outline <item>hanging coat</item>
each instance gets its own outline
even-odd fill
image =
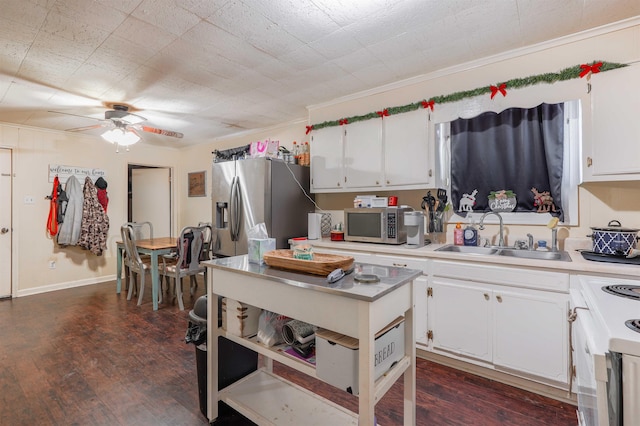
[[[96,187],[91,180],[90,177],[86,177],[83,192],[84,197],[80,236],[77,245],[92,252],[97,255],[102,255],[103,250],[105,250],[109,227],[109,220],[98,200]]]
[[[50,197],[48,197],[50,200],[50,208],[48,217],[47,222],[47,229],[49,234],[53,237],[57,234],[58,230],[58,223],[57,216],[58,208],[57,199],[60,187],[59,179],[57,175],[54,178],[52,193]]]
[[[107,190],[107,183],[102,176],[96,180],[95,185],[97,188],[97,194],[98,200],[101,205],[106,213],[107,212],[108,202],[109,200]]]
[[[68,199],[66,210],[63,223],[59,226],[57,241],[59,245],[76,245],[79,239],[81,230],[83,210],[83,205],[84,199],[82,186],[75,176],[70,176],[66,182],[65,189]]]

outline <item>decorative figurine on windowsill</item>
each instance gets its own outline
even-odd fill
[[[530,190],[534,195],[534,206],[537,206],[537,212],[539,213],[552,212],[556,212],[556,207],[551,196],[549,191],[540,192],[534,187]]]
[[[460,199],[458,212],[471,212],[476,202],[476,196],[479,190],[474,189],[471,194],[466,194],[468,193],[463,194],[461,199]]]
[[[492,211],[497,212],[510,212],[514,210],[517,204],[516,199],[516,194],[511,190],[503,190],[499,191],[491,191],[488,197],[489,206]]]

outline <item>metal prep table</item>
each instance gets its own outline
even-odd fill
[[[356,283],[353,272],[334,284],[328,284],[325,277],[282,270],[248,262],[248,257],[244,255],[202,262],[209,268],[207,287],[208,295],[208,318],[218,318],[217,296],[222,296],[306,322],[355,338],[359,340],[358,370],[359,390],[359,413],[354,413],[273,374],[272,367],[273,359],[315,378],[315,367],[257,342],[256,338],[243,338],[229,334],[210,323],[207,328],[208,384],[208,419],[214,422],[218,416],[217,401],[221,400],[257,424],[300,425],[353,424],[374,425],[374,406],[397,380],[404,375],[404,425],[415,425],[415,397],[416,391],[414,314],[415,298],[413,280],[422,273],[418,270],[356,263],[356,272],[374,273],[382,279],[376,284]],[[265,367],[223,389],[218,389],[218,352],[217,343],[220,335],[262,354],[265,359]],[[398,316],[404,316],[404,357],[380,379],[374,382],[374,354],[375,334]]]

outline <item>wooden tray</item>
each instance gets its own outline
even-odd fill
[[[351,268],[354,261],[354,257],[319,253],[314,253],[314,260],[305,260],[293,258],[293,251],[286,249],[279,249],[266,252],[263,257],[266,264],[272,267],[296,271],[318,275],[326,276],[334,270],[340,268],[346,271]]]

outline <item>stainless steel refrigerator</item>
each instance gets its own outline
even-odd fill
[[[276,239],[276,248],[289,248],[288,239],[307,235],[307,223],[308,213],[313,212],[315,207],[305,194],[309,194],[310,179],[309,168],[266,158],[249,158],[212,163],[212,204],[213,209],[214,253],[219,256],[230,256],[247,254],[247,231],[257,224],[265,223],[269,237]]]

